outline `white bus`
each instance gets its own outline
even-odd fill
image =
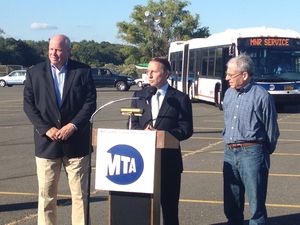
[[[229,59],[243,52],[251,56],[255,64],[255,73],[253,77],[254,81],[264,87],[274,97],[276,104],[285,104],[300,103],[300,34],[295,31],[263,27],[255,27],[257,28],[229,29],[224,32],[211,35],[207,38],[198,38],[185,41],[177,41],[171,43],[169,51],[169,59],[172,69],[172,75],[170,79],[171,85],[189,95],[191,99],[196,99],[214,103],[221,108],[223,97],[228,85],[225,80],[226,64]]]

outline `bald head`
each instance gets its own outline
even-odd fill
[[[59,69],[66,63],[69,57],[71,48],[71,44],[70,40],[67,36],[60,34],[52,37],[49,42],[48,56],[51,63],[52,64]]]

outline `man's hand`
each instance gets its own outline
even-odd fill
[[[145,128],[144,130],[151,130],[151,131],[155,130],[151,124],[148,124]]]
[[[57,138],[57,133],[59,130],[55,127],[50,128],[46,133],[46,137],[47,135],[51,140],[55,141],[59,140]]]
[[[76,127],[71,123],[68,123],[68,124],[64,126],[59,130],[57,131],[56,136],[57,140],[66,140],[76,131]]]

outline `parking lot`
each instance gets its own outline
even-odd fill
[[[223,142],[221,134],[223,127],[223,112],[212,105],[198,102],[193,104],[194,130],[193,137],[182,143],[182,151],[185,169],[182,178],[182,183],[180,203],[180,225],[220,225],[225,224],[226,220],[223,213],[223,184],[222,180]],[[22,86],[15,86],[10,88],[0,88],[1,103],[0,112],[0,212],[0,224],[11,225],[29,225],[36,224],[37,218],[37,183],[34,158],[33,133],[31,124],[23,112],[22,105]],[[277,149],[271,158],[271,166],[268,191],[267,206],[270,225],[300,225],[300,219],[300,127],[300,110],[297,106],[288,108],[278,114],[278,120],[281,134]],[[129,106],[129,102],[125,101],[107,106],[97,114],[94,120],[94,127],[109,128],[126,128],[126,118],[120,114],[119,108]],[[91,224],[107,224],[108,204],[106,192],[94,190],[93,183],[95,163],[94,155],[92,161],[93,170],[92,179],[91,207]],[[65,174],[62,170],[59,188],[58,213],[58,225],[70,225],[71,204],[69,192]],[[117,92],[114,88],[97,89],[98,98],[97,103],[98,107],[112,100],[131,96],[136,87],[127,92]],[[245,206],[245,218],[249,220],[248,205]]]

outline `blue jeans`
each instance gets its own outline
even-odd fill
[[[248,225],[267,225],[267,212],[265,204],[267,192],[268,177],[270,162],[270,157],[266,149],[260,144],[256,144],[250,147],[230,148],[225,144],[224,153],[223,175],[224,183],[224,212],[228,220],[228,225],[243,225],[244,217],[243,210],[244,212],[245,192],[246,192],[249,202],[251,217]]]

